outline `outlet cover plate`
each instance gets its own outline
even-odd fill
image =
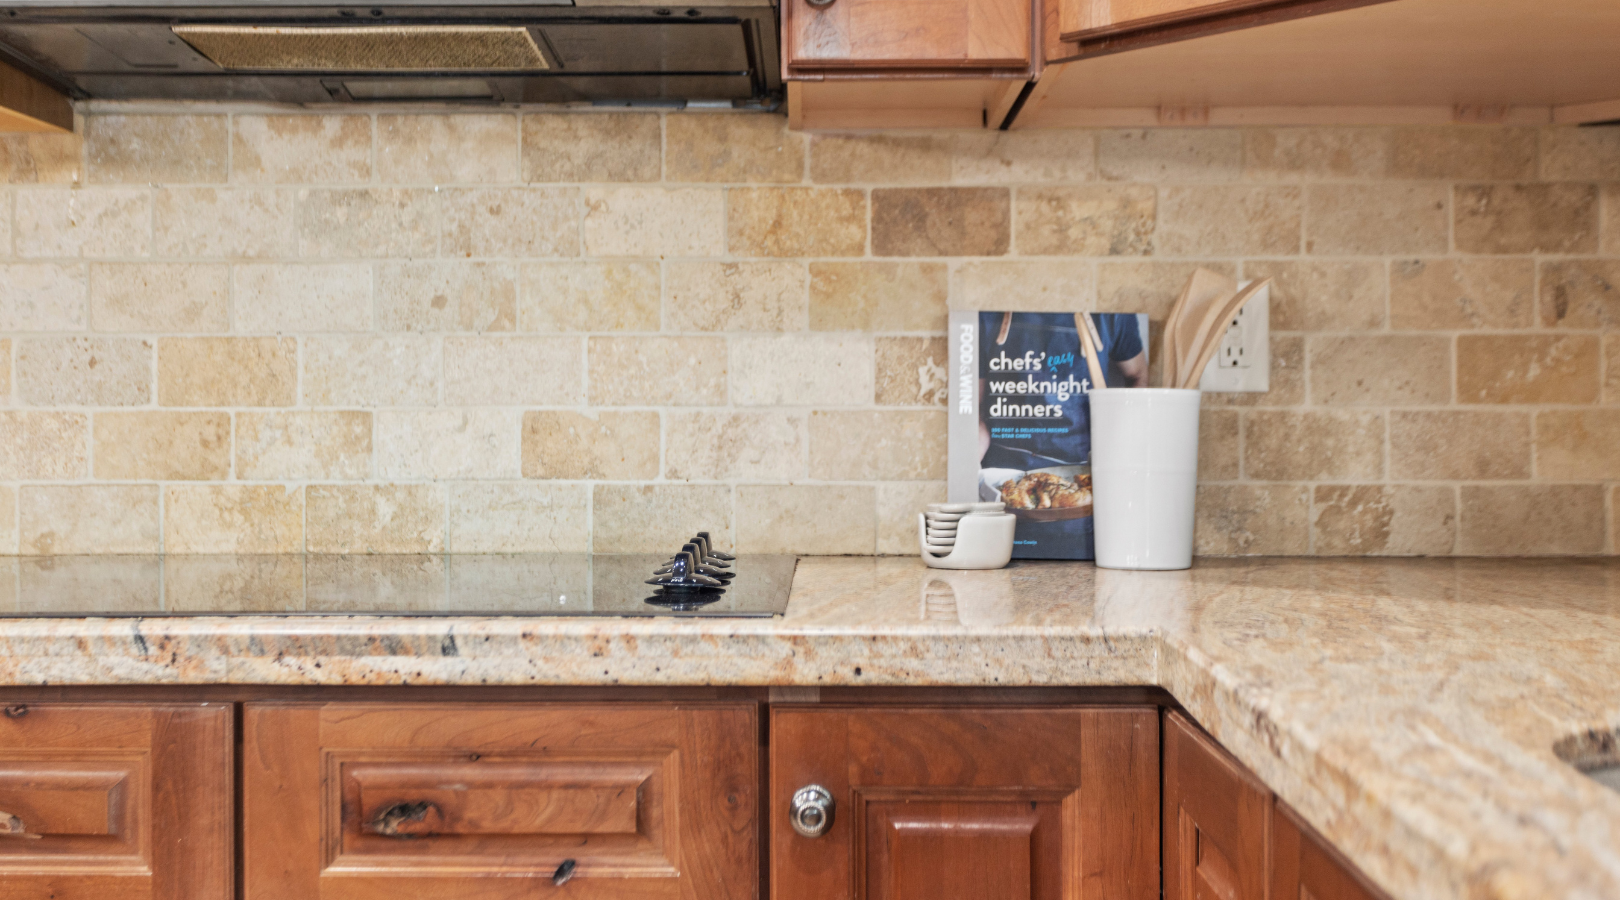
[[[1221,347],[1205,368],[1198,387],[1204,392],[1269,392],[1269,285],[1251,298],[1228,325]]]

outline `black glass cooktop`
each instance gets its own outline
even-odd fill
[[[782,614],[787,605],[797,561],[792,555],[747,555],[734,560],[690,560],[686,574],[668,571],[673,556],[658,554],[574,554],[490,555],[216,555],[0,557],[0,617],[266,615],[645,616],[764,617]]]

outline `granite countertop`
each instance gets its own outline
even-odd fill
[[[1620,898],[1620,796],[1573,770],[1552,748],[1595,746],[1620,729],[1620,561],[1354,560],[1213,560],[1184,573],[1122,573],[1071,563],[1021,563],[991,572],[938,572],[906,558],[810,558],[801,561],[787,615],[776,619],[621,619],[464,617],[203,616],[0,620],[0,684],[297,684],[1160,685],[1372,878],[1397,898]],[[49,561],[0,560],[0,610],[38,610],[51,591],[104,591],[110,605],[145,582],[113,560],[65,574]],[[264,561],[216,559],[207,577],[161,579],[162,590],[241,598],[267,590],[319,592],[308,573],[265,575]]]

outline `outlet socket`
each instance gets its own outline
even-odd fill
[[[1228,325],[1220,347],[1201,375],[1199,387],[1204,392],[1269,392],[1270,355],[1269,350],[1269,285],[1249,300]]]

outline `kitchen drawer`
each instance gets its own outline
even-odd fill
[[[232,716],[229,705],[47,704],[11,704],[0,714],[0,833],[0,899],[24,900],[229,900],[233,892]]]
[[[244,714],[243,808],[244,882],[246,900],[417,900],[528,897],[548,891],[562,874],[570,897],[750,900],[757,895],[758,723],[754,704],[299,704],[247,703]]]
[[[892,75],[903,75],[906,69],[954,69],[975,70],[1028,68],[1031,50],[1032,0],[795,0],[783,0],[784,49],[789,76],[807,71],[851,69],[888,69]]]
[[[1035,900],[1156,900],[1158,896],[1158,720],[1154,707],[1077,708],[847,707],[805,705],[772,707],[770,805],[772,896],[777,900],[819,900],[852,896],[869,900],[937,900],[942,897],[1020,897]],[[817,785],[833,800],[829,826],[819,835],[805,835],[792,828],[796,794]]]

